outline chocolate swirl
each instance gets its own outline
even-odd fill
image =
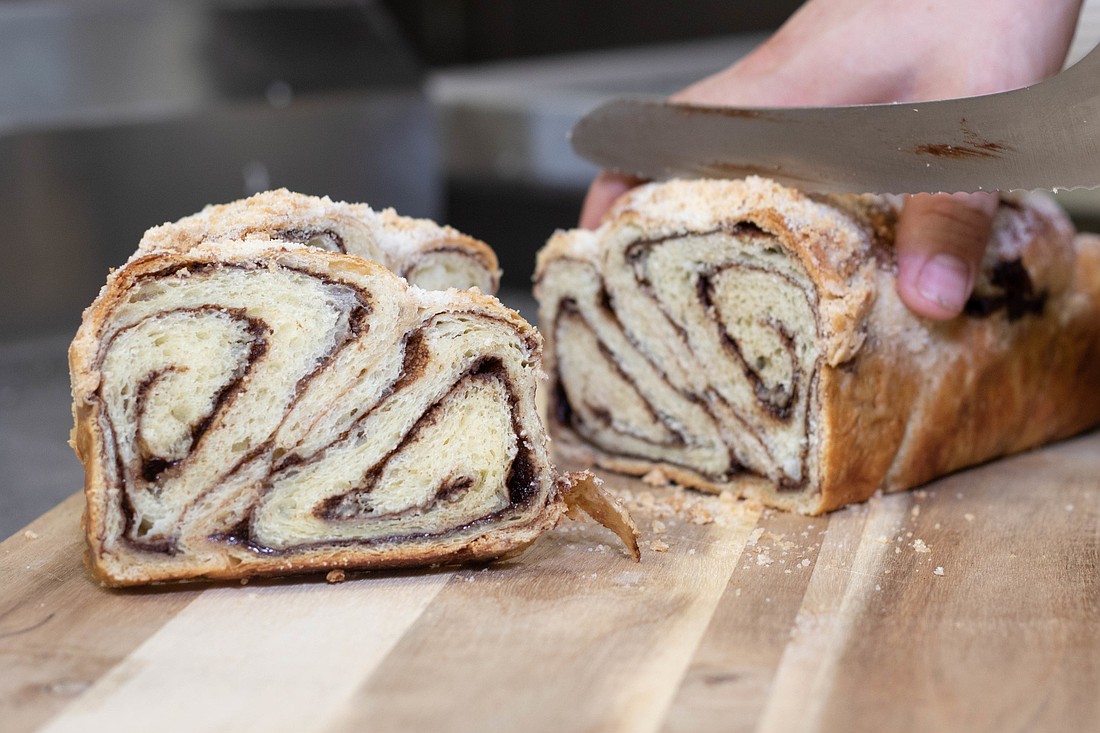
[[[336,563],[345,566],[382,566],[495,556],[525,544],[560,517],[556,480],[534,404],[534,380],[540,352],[539,338],[527,324],[486,295],[411,291],[399,277],[370,262],[342,255],[231,242],[181,255],[158,254],[136,260],[114,275],[85,322],[72,351],[78,419],[78,453],[95,453],[96,470],[89,470],[89,531],[95,530],[102,573],[112,582],[129,582],[127,572],[140,565],[140,578],[227,577]]]
[[[631,460],[675,466],[719,483],[741,474],[755,474],[790,489],[807,481],[807,419],[817,361],[816,289],[766,233],[751,224],[621,243],[598,264],[578,258],[554,259],[541,270],[538,288],[542,321],[550,324],[557,421],[601,450]]]

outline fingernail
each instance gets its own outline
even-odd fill
[[[967,263],[960,258],[947,254],[937,254],[925,262],[917,277],[917,289],[922,297],[954,312],[960,312],[964,306],[968,295],[970,276],[970,269]]]

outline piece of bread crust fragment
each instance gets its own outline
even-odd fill
[[[641,476],[655,467],[677,482],[713,491],[729,490],[781,508],[815,514],[869,498],[876,490],[899,491],[953,471],[1080,432],[1100,423],[1100,239],[1075,233],[1062,210],[1038,194],[1006,198],[999,209],[973,296],[962,316],[942,324],[915,317],[898,298],[893,240],[898,210],[893,199],[881,197],[811,197],[757,177],[742,181],[676,181],[639,187],[621,199],[596,231],[558,232],[539,255],[536,289],[551,381],[551,427],[557,450],[574,459]]]

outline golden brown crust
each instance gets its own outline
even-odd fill
[[[368,205],[348,203],[277,189],[225,204],[211,205],[196,214],[149,229],[141,239],[135,258],[157,251],[184,252],[206,240],[238,240],[253,239],[287,241],[300,244],[312,244],[377,261],[414,284],[431,289],[476,287],[493,295],[499,286],[500,270],[495,252],[485,243],[449,227],[427,220],[401,216],[392,209],[374,211]],[[447,257],[457,258],[458,262],[447,263]]]
[[[1033,195],[1006,201],[999,212],[976,292],[966,314],[948,323],[933,323],[913,316],[897,298],[892,245],[897,209],[894,200],[878,197],[812,198],[761,179],[742,181],[677,181],[643,187],[621,199],[596,232],[558,232],[541,252],[536,278],[551,375],[556,380],[560,355],[555,323],[570,288],[559,269],[572,262],[571,282],[584,272],[610,291],[582,317],[604,319],[603,334],[615,318],[627,320],[623,303],[629,294],[620,272],[631,244],[755,226],[795,261],[813,284],[820,361],[814,371],[809,422],[810,457],[807,484],[801,492],[784,489],[752,472],[722,478],[669,462],[628,455],[584,441],[561,415],[571,409],[557,389],[551,424],[556,450],[612,469],[640,475],[656,466],[680,483],[712,491],[733,490],[783,508],[818,514],[871,496],[878,489],[897,492],[952,471],[1079,432],[1100,422],[1100,246],[1093,236],[1074,236],[1065,214],[1047,200]],[[629,348],[654,362],[654,370],[675,370],[650,343],[631,346],[623,341],[604,356]],[[715,369],[683,352],[684,374]],[[609,423],[628,418],[610,413]]]

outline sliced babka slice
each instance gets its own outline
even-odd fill
[[[184,251],[206,240],[247,239],[266,239],[299,243],[327,250],[351,254],[379,262],[411,283],[426,289],[469,288],[476,287],[489,294],[496,293],[500,276],[496,254],[485,243],[430,220],[400,216],[390,209],[375,212],[369,205],[339,202],[280,189],[257,194],[249,198],[226,204],[208,206],[198,213],[148,230],[141,241],[135,257],[158,251]]]
[[[677,181],[638,188],[621,200],[596,231],[558,232],[540,255],[536,289],[553,388],[552,428],[563,451],[631,474],[657,467],[683,483],[711,490],[731,489],[779,507],[815,514],[885,491],[903,490],[957,469],[1080,431],[1100,422],[1100,251],[1095,238],[1075,237],[1063,212],[1047,199],[1030,195],[1001,205],[976,292],[963,317],[939,324],[912,316],[897,297],[893,237],[897,211],[890,198],[815,199],[758,178],[742,181]]]
[[[86,315],[70,351],[76,428],[72,442],[86,469],[86,526],[91,569],[100,580],[115,585],[193,578],[234,578],[328,568],[377,568],[495,558],[521,548],[560,519],[574,490],[584,494],[579,503],[605,501],[589,478],[559,476],[549,461],[545,433],[534,404],[541,345],[537,331],[494,298],[472,291],[425,292],[371,261],[296,245],[254,241],[210,241],[183,252],[157,252],[135,259],[114,273]]]

